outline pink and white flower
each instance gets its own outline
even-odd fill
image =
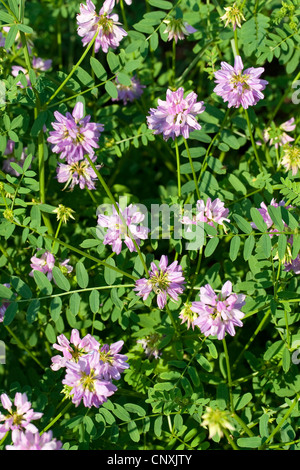
[[[176,260],[168,266],[168,257],[162,254],[158,268],[155,262],[151,262],[151,268],[149,272],[149,278],[143,278],[136,281],[134,290],[138,296],[142,297],[143,301],[147,299],[151,292],[154,292],[157,296],[157,304],[160,309],[162,309],[166,306],[168,295],[172,300],[177,301],[179,295],[183,292],[184,288],[185,280],[182,273],[182,268]]]
[[[101,48],[106,54],[110,48],[115,49],[119,46],[121,40],[128,34],[121,26],[118,15],[112,12],[115,5],[115,0],[105,0],[102,7],[99,12],[99,14],[96,13],[96,8],[94,4],[91,0],[87,0],[85,5],[80,3],[80,14],[77,15],[78,33],[82,40],[83,46],[85,46],[91,42],[96,34],[97,35],[95,41],[95,50],[96,54]]]
[[[36,412],[32,409],[31,404],[28,400],[26,393],[17,392],[15,395],[14,401],[13,403],[5,392],[0,396],[1,400],[2,406],[7,412],[6,414],[0,412],[0,440],[9,430],[26,430],[32,432],[37,432],[37,427],[30,422],[42,418],[43,413]]]
[[[61,160],[65,158],[68,164],[70,165],[84,159],[85,155],[89,155],[92,161],[95,161],[94,149],[99,148],[98,141],[101,133],[104,129],[103,124],[90,122],[91,116],[89,115],[84,116],[84,107],[82,102],[77,102],[71,114],[67,111],[66,116],[57,111],[54,112],[54,116],[56,121],[51,124],[54,130],[49,132],[48,142],[52,145],[52,151],[60,156]]]
[[[234,62],[234,67],[225,62],[221,62],[221,69],[215,72],[215,76],[217,85],[214,89],[215,93],[223,98],[224,102],[228,102],[228,108],[232,107],[239,108],[241,105],[245,110],[250,106],[256,105],[259,100],[265,98],[262,92],[268,83],[267,81],[259,78],[264,71],[263,67],[256,68],[250,67],[243,71],[244,66],[240,56],[236,56]]]
[[[12,440],[13,444],[5,447],[6,450],[28,450],[32,451],[37,450],[62,450],[62,442],[53,437],[53,434],[51,430],[40,435],[39,432],[34,432],[28,431],[22,432],[18,430],[14,430],[12,433]]]
[[[164,141],[170,138],[174,139],[180,135],[182,135],[185,139],[189,138],[189,133],[194,130],[201,130],[201,125],[196,121],[196,116],[205,111],[204,101],[197,102],[197,94],[191,91],[184,99],[184,90],[182,87],[175,91],[167,90],[166,97],[166,102],[158,98],[158,108],[150,108],[150,114],[147,118],[148,127],[154,131],[154,134],[163,134]]]
[[[117,254],[121,253],[123,240],[129,250],[132,252],[136,251],[136,247],[133,242],[133,238],[139,247],[141,240],[144,240],[148,238],[149,229],[139,224],[145,220],[145,215],[139,211],[137,206],[131,204],[123,209],[120,208],[118,203],[119,212],[113,205],[112,210],[112,215],[105,215],[101,213],[98,214],[98,236],[103,235],[101,227],[107,229],[104,233],[103,245],[112,245],[112,250]]]
[[[240,327],[244,325],[241,320],[244,316],[244,313],[240,310],[244,304],[245,295],[232,293],[232,283],[228,280],[223,286],[221,291],[218,295],[212,288],[209,284],[208,284],[200,288],[200,301],[192,302],[191,310],[199,315],[194,321],[194,325],[198,326],[203,334],[206,336],[216,336],[220,340],[224,338],[226,332],[233,336],[235,335],[235,327],[238,326]]]

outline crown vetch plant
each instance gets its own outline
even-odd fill
[[[299,1],[246,1],[153,0],[7,1],[0,2],[0,450],[86,450],[178,452],[208,450],[299,450],[300,348],[299,313],[300,291],[300,241],[299,224],[300,182],[299,111]]]

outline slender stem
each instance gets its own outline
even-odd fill
[[[172,48],[172,85],[175,86],[176,74],[176,42],[174,38],[173,37]]]
[[[186,139],[184,137],[184,141],[188,156],[190,165],[192,170],[193,177],[195,185],[196,193],[199,200],[200,198],[200,194],[199,187],[197,179],[194,168],[192,159],[189,148],[188,144]]]
[[[197,264],[196,269],[194,275],[193,281],[191,285],[189,293],[187,299],[186,303],[187,302],[189,301],[191,296],[193,292],[194,287],[197,280],[197,279],[200,269],[202,258],[203,251],[203,247],[201,247],[199,251]]]
[[[58,224],[56,232],[54,237],[55,239],[59,237],[58,236],[62,223],[62,219],[60,219]],[[57,243],[54,241],[53,240],[52,247],[52,251],[54,252],[56,248]]]
[[[254,152],[260,171],[263,172],[263,168],[259,158],[256,146],[253,135],[250,121],[248,111],[249,110],[245,109],[245,115],[247,123],[251,141]]]
[[[225,337],[224,337],[222,341],[224,350],[226,363],[227,371],[227,379],[229,391],[230,408],[232,413],[234,413],[233,399],[232,388],[232,383],[230,366],[230,362]]]
[[[177,171],[177,178],[178,194],[178,198],[181,198],[181,182],[180,165],[180,158],[179,154],[178,141],[176,136],[175,138],[175,149],[176,153]]]
[[[228,429],[223,428],[223,431],[227,439],[233,450],[239,450],[239,449],[235,443],[232,439],[228,431],[226,430]]]
[[[295,407],[298,403],[299,397],[299,395],[297,394],[294,400],[289,408],[281,420],[276,427],[272,432],[267,439],[263,444],[263,445],[259,447],[259,450],[264,450],[265,448],[272,439],[281,428],[284,423],[288,418],[291,414]]]
[[[143,265],[145,271],[148,277],[149,277],[149,272],[143,256],[137,243],[134,237],[131,233],[121,212],[115,199],[105,181],[101,174],[97,169],[95,165],[91,160],[89,156],[87,155],[86,157],[96,174],[107,195],[111,201],[118,214],[122,221],[122,222],[126,228],[127,227],[129,237],[130,237],[134,245]]]
[[[54,418],[51,421],[40,433],[40,435],[41,435],[53,426],[65,413],[72,405],[72,401],[71,401],[67,403],[67,404],[59,414]]]
[[[238,423],[239,423],[242,428],[246,433],[249,437],[253,437],[255,435],[243,420],[234,412],[233,411],[232,416]]]
[[[123,21],[125,29],[126,30],[128,30],[128,25],[125,11],[124,4],[123,0],[120,0],[120,4],[122,16]]]
[[[72,69],[71,71],[65,79],[52,95],[45,104],[46,108],[49,104],[63,88],[73,75],[80,65],[88,53],[89,51],[93,46],[95,41],[98,34],[98,30],[97,30],[93,38],[76,64]]]
[[[252,343],[259,332],[263,327],[267,320],[270,314],[271,310],[269,309],[268,309],[263,318],[256,329],[253,334],[250,338],[237,358],[233,365],[233,369],[235,369],[238,363]]]
[[[20,348],[24,349],[37,364],[44,370],[44,367],[39,361],[32,353],[22,342],[6,324],[5,327],[9,333],[14,339],[19,346]]]

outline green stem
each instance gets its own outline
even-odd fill
[[[179,154],[178,141],[176,136],[175,138],[175,149],[176,153],[177,171],[177,178],[178,194],[178,198],[181,198],[181,182],[180,165],[180,158]]]
[[[57,95],[63,88],[73,75],[76,71],[88,53],[91,48],[93,47],[95,41],[98,34],[98,30],[97,30],[93,38],[76,64],[72,69],[71,71],[65,79],[52,95],[48,100],[45,105],[46,108],[49,104]]]
[[[199,187],[197,179],[194,168],[192,159],[187,141],[184,137],[184,142],[187,152],[189,160],[190,165],[192,170],[193,177],[195,185],[196,192],[198,200],[200,199],[200,194]]]
[[[260,171],[263,172],[263,168],[259,158],[256,146],[253,135],[250,121],[248,111],[249,110],[245,109],[245,115],[247,123],[251,141],[254,152]]]
[[[243,420],[234,412],[233,411],[232,416],[238,423],[239,423],[242,428],[246,433],[249,437],[253,437],[255,435]]]
[[[296,406],[298,404],[299,398],[298,394],[297,394],[294,400],[289,408],[281,420],[276,427],[269,436],[262,446],[260,446],[258,450],[264,450],[268,444],[276,434],[281,428],[284,423],[288,418],[289,417]]]
[[[67,404],[59,414],[54,418],[51,421],[40,433],[40,435],[41,435],[53,426],[66,412],[72,405],[73,404],[71,400],[70,402],[67,403]]]
[[[270,314],[271,310],[269,309],[268,309],[263,318],[256,329],[253,334],[250,338],[237,358],[233,365],[233,369],[235,369],[236,368],[238,363],[252,343],[257,335],[263,327],[267,320]]]
[[[227,378],[229,393],[230,408],[232,413],[234,413],[233,399],[232,388],[232,383],[230,366],[230,362],[225,337],[224,337],[222,341],[224,350],[226,363],[227,371]]]
[[[125,11],[124,4],[123,0],[120,0],[120,4],[121,10],[124,26],[126,31],[128,30],[128,25]]]
[[[232,439],[229,433],[226,428],[223,428],[223,431],[227,439],[233,450],[239,450],[239,449],[235,443]]]
[[[32,353],[22,342],[14,333],[9,327],[5,325],[5,327],[9,333],[14,339],[19,346],[20,348],[24,349],[35,362],[44,370],[44,367],[39,361]]]
[[[117,204],[115,199],[105,181],[101,174],[97,169],[95,165],[91,160],[89,156],[87,155],[86,157],[97,176],[97,177],[114,207],[115,208],[125,227],[127,227],[127,225],[121,212],[120,209]],[[137,243],[135,239],[128,228],[127,228],[129,237],[130,237],[134,245],[143,265],[145,272],[149,278],[149,272],[143,256]]]
[[[173,37],[172,48],[172,86],[175,87],[176,73],[176,42],[174,38]]]

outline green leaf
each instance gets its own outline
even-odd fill
[[[89,282],[89,276],[87,271],[83,263],[82,262],[78,262],[76,265],[76,276],[78,285],[83,289],[87,287]]]
[[[135,422],[136,421],[130,421],[127,426],[127,428],[129,436],[133,442],[139,442],[140,438],[140,434],[138,430],[138,428]]]
[[[123,85],[124,86],[131,86],[131,79],[128,75],[123,72],[119,72],[117,76],[119,83]]]
[[[252,394],[249,392],[243,395],[238,399],[236,404],[235,407],[236,410],[239,410],[245,407],[252,399]]]
[[[12,25],[14,26],[11,26],[7,35],[5,42],[5,49],[9,49],[11,48],[15,41],[16,36],[18,32],[18,29],[17,25]]]
[[[107,78],[107,73],[104,67],[103,66],[96,58],[92,57],[90,58],[90,62],[92,69],[97,77],[100,81],[105,81]]]
[[[32,297],[32,293],[30,288],[29,288],[27,284],[24,283],[21,279],[17,277],[13,277],[11,280],[11,284],[19,295],[21,295],[21,297],[25,299],[29,299]]]
[[[100,302],[100,298],[99,293],[97,290],[93,290],[90,294],[89,299],[89,304],[92,312],[95,314],[99,311]]]
[[[80,301],[81,301],[79,293],[75,292],[70,297],[69,304],[71,312],[75,317],[79,312],[80,306]]]
[[[251,207],[250,212],[252,219],[257,228],[260,232],[266,232],[268,228],[262,216],[257,208]]]
[[[256,436],[252,437],[248,437],[242,438],[237,439],[237,444],[239,447],[252,448],[257,448],[262,445],[263,441],[264,440],[260,437]]]
[[[235,235],[231,240],[230,245],[229,256],[231,260],[231,261],[235,261],[237,257],[240,247],[241,241],[240,237],[237,235]]]
[[[238,226],[244,233],[249,234],[253,231],[252,227],[251,227],[250,223],[241,216],[237,214],[233,214],[233,218],[234,218]]]
[[[27,310],[26,317],[28,323],[32,323],[35,321],[40,308],[40,303],[39,299],[33,299],[30,303],[30,304]]]
[[[45,333],[46,337],[51,344],[55,343],[56,341],[56,335],[55,331],[53,327],[50,323],[48,323],[45,329]]]
[[[281,206],[275,207],[271,205],[269,206],[268,207],[268,212],[270,216],[273,221],[275,226],[279,231],[283,231],[284,230],[284,226],[281,214]]]
[[[3,321],[3,323],[6,327],[7,326],[12,322],[18,310],[18,303],[16,302],[11,302],[6,309]]]
[[[57,286],[61,289],[65,291],[69,291],[70,289],[70,283],[66,277],[63,274],[60,269],[56,266],[54,266],[52,272],[54,280]]]
[[[285,373],[287,373],[290,367],[291,361],[290,353],[287,347],[288,346],[286,346],[283,351],[282,362],[282,367]]]
[[[219,243],[219,238],[217,237],[213,237],[215,238],[210,238],[205,248],[204,254],[206,258],[212,255],[216,249]]]
[[[110,81],[107,81],[105,84],[105,89],[108,94],[109,94],[111,98],[116,99],[118,96],[118,91],[115,84]]]
[[[111,51],[109,51],[107,55],[107,61],[110,69],[113,74],[114,74],[119,70],[120,66],[120,61],[118,56]]]
[[[0,299],[4,299],[13,300],[15,296],[15,294],[7,287],[1,284],[0,285]]]
[[[53,321],[55,322],[59,319],[62,309],[62,301],[60,297],[55,297],[51,300],[50,307],[50,314]]]
[[[245,241],[243,254],[245,261],[248,261],[250,258],[255,245],[255,239],[253,235],[250,235]]]
[[[104,278],[107,285],[113,285],[117,277],[117,273],[113,270],[111,269],[107,266],[105,266],[104,269]],[[108,260],[107,258],[106,264],[110,265],[114,267],[116,266],[114,259],[110,258]]]
[[[168,10],[172,9],[173,6],[171,2],[163,0],[149,0],[149,5],[151,5],[151,6],[163,9]]]
[[[53,287],[51,283],[45,274],[39,271],[35,270],[33,273],[33,276],[35,281],[41,292],[41,294],[47,296],[47,295],[51,295],[53,290]]]

